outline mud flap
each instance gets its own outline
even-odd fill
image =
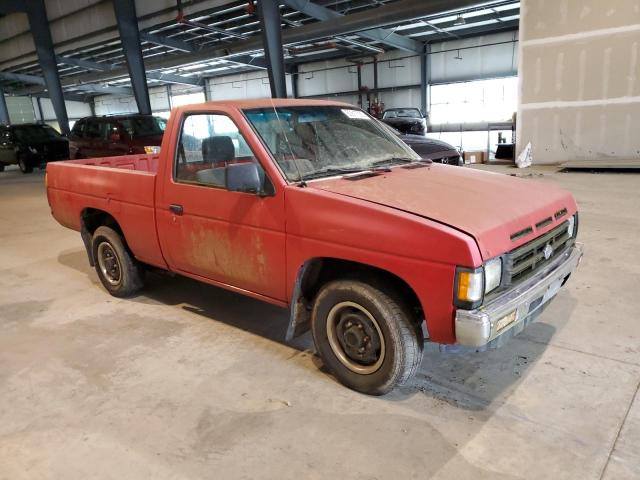
[[[81,237],[83,241],[88,257],[89,262],[91,267],[95,267],[95,260],[93,255],[92,246],[92,236],[83,223],[81,230]]]
[[[294,287],[291,304],[290,319],[285,338],[287,342],[311,329],[311,310],[306,300],[302,294],[302,281],[308,269],[308,264],[305,264],[299,269]]]

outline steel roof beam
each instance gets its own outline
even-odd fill
[[[69,92],[63,92],[63,96],[65,100],[70,101],[86,102],[86,96],[73,93]],[[31,96],[41,98],[51,98],[48,92],[41,91],[30,94]],[[12,94],[18,96],[24,96],[17,92],[11,92]]]
[[[261,0],[257,2],[264,50],[268,68],[267,67],[272,98],[287,98],[282,37],[281,21],[278,0]]]
[[[149,79],[161,81],[168,83],[188,85],[195,86],[202,86],[202,81],[196,78],[186,77],[179,75],[172,74],[168,73],[156,72],[147,72],[145,76]]]
[[[187,42],[177,39],[159,34],[155,34],[147,32],[140,32],[140,36],[141,40],[157,45],[168,47],[177,50],[184,52],[192,52],[196,50],[193,45]]]
[[[427,21],[425,26],[429,27],[438,32],[447,35],[454,35],[458,36],[469,28],[474,27],[475,24],[492,20],[497,20],[500,24],[505,22],[504,18],[510,17],[518,13],[518,9],[501,12],[496,12],[499,14],[487,14],[475,16],[467,19],[464,28],[456,29],[452,31],[445,30],[455,26],[456,26],[456,20],[452,20],[436,24],[428,22]],[[404,35],[416,35],[427,34],[430,32],[423,30],[423,26],[419,26],[404,30]]]
[[[363,11],[327,21],[323,21],[296,28],[286,29],[281,33],[284,45],[304,42],[311,42],[328,37],[370,29],[372,24],[376,26],[386,26],[448,11],[471,7],[482,3],[477,0],[400,0],[400,1],[384,5],[376,9]],[[261,35],[255,35],[248,39],[231,42],[219,47],[203,48],[195,52],[178,55],[166,55],[159,58],[148,59],[145,63],[146,69],[157,70],[222,59],[233,60],[233,55],[247,54],[263,47]],[[63,86],[68,86],[79,82],[92,83],[120,77],[127,76],[127,68],[116,68],[106,72],[94,72],[71,77],[62,81]]]
[[[0,14],[5,15],[12,14],[10,13],[24,12],[26,11],[25,2],[22,0],[3,0],[0,4]]]
[[[0,72],[0,80],[11,82],[17,82],[36,85],[46,85],[45,79],[43,77],[31,75],[23,74],[8,72]]]
[[[62,132],[66,134],[70,132],[67,112],[63,94],[62,87],[58,71],[56,58],[52,39],[44,0],[30,0],[25,2],[25,5],[29,23],[39,62],[50,97],[57,121]]]
[[[423,48],[422,43],[404,36],[396,34],[390,30],[381,28],[375,28],[377,29],[365,30],[357,32],[359,36],[367,38],[391,47],[412,52],[422,52]],[[338,12],[314,3],[308,0],[280,0],[287,6],[313,18],[323,21],[327,21],[345,16]]]
[[[144,114],[151,114],[151,107],[146,77],[145,66],[140,43],[141,43],[140,33],[138,28],[137,15],[135,6],[135,2],[128,0],[113,0],[113,5],[121,41],[134,94],[139,113]]]
[[[102,71],[107,71],[112,69],[113,67],[109,64],[80,59],[71,57],[61,56],[57,56],[58,63],[75,66],[89,70]]]
[[[470,22],[471,27],[469,28],[461,29],[456,31],[457,35],[460,39],[476,36],[489,33],[494,33],[517,30],[519,27],[519,20],[504,21],[494,24],[473,26]],[[425,40],[431,43],[447,40],[456,41],[447,35],[441,34],[431,34],[426,37]]]
[[[80,85],[74,86],[72,91],[81,91],[89,93],[108,94],[128,96],[132,96],[133,92],[131,88],[126,87],[122,87],[108,86],[87,84],[85,85]]]

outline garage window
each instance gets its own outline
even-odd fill
[[[484,122],[496,122],[510,120],[517,109],[517,89],[518,81],[517,77],[504,78],[487,80],[436,85],[431,86],[431,123],[436,124]]]

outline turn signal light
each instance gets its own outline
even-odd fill
[[[483,275],[481,270],[476,272],[470,271],[458,271],[458,279],[457,298],[459,301],[473,303],[480,301],[483,297]]]

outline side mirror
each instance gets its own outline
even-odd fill
[[[226,168],[226,184],[227,190],[232,191],[258,194],[262,194],[263,183],[261,179],[260,168],[256,163],[251,162],[249,163],[243,163],[229,164]]]

